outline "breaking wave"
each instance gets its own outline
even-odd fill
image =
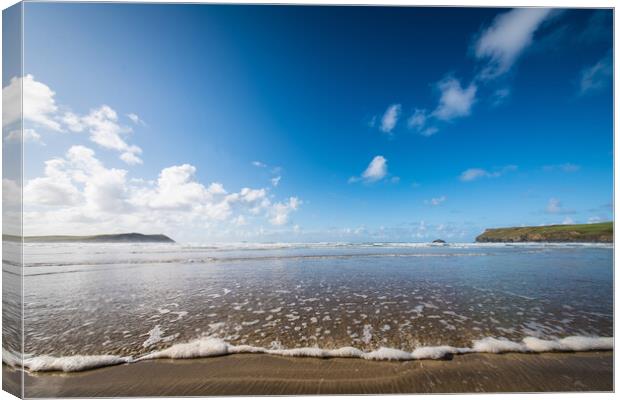
[[[613,337],[570,336],[560,339],[546,340],[529,336],[519,342],[490,337],[473,341],[471,347],[435,346],[425,346],[417,348],[411,352],[398,349],[383,347],[368,352],[352,347],[344,347],[336,349],[323,349],[316,347],[293,348],[287,349],[258,347],[246,345],[232,345],[218,338],[211,337],[201,338],[185,343],[175,344],[168,348],[150,353],[136,358],[111,355],[78,355],[59,357],[26,355],[23,360],[16,353],[3,349],[3,363],[13,367],[22,367],[29,372],[61,371],[72,372],[114,365],[157,359],[186,359],[222,356],[232,354],[249,353],[296,357],[337,358],[358,358],[368,360],[384,360],[398,361],[432,359],[442,359],[450,355],[473,353],[510,353],[577,352],[603,350],[613,350]]]

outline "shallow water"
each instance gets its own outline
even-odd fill
[[[605,245],[519,245],[475,244],[440,246],[408,244],[332,244],[262,245],[242,244],[214,246],[164,244],[27,244],[24,251],[25,271],[24,283],[25,351],[31,356],[109,355],[138,357],[179,344],[206,338],[217,338],[233,346],[247,345],[276,351],[306,347],[332,350],[348,346],[367,352],[384,347],[409,352],[424,346],[467,347],[479,339],[494,338],[518,342],[527,336],[548,340],[576,336],[612,337],[613,247]]]

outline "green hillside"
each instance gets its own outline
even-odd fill
[[[602,222],[604,223],[564,225],[556,225],[529,227],[515,227],[488,229],[476,238],[476,242],[602,242],[609,243],[613,242],[613,222]]]

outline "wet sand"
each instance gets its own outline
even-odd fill
[[[449,360],[432,360],[397,362],[383,362],[354,359],[330,359],[300,358],[245,354],[189,360],[154,360],[69,374],[57,373],[25,374],[25,397],[74,397],[256,395],[418,393],[584,391],[613,391],[613,352],[585,352],[579,353],[506,354],[470,354],[456,356]],[[18,378],[19,373],[3,365],[5,381]]]

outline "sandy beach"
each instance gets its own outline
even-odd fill
[[[475,392],[613,391],[613,352],[584,352],[579,353],[505,354],[470,354],[456,356],[449,360],[433,360],[398,362],[383,362],[341,358],[333,359],[300,358],[245,354],[189,360],[154,360],[75,373],[49,373],[25,374],[26,397],[82,397],[149,396],[268,395],[325,394],[433,393]],[[19,373],[3,365],[5,379],[15,379]]]

